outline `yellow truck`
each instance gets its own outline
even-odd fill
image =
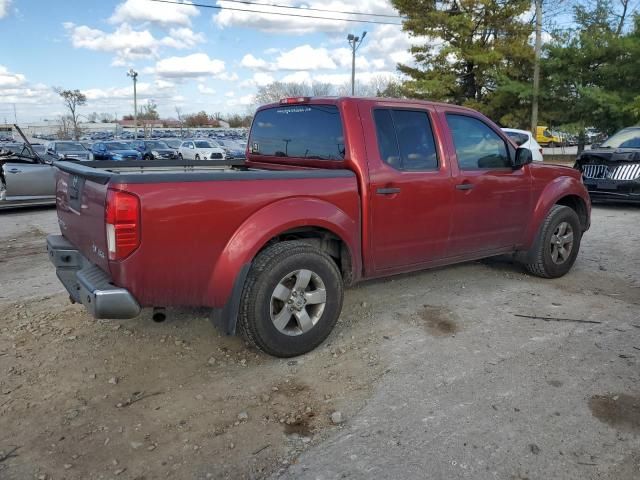
[[[536,141],[542,146],[551,148],[562,145],[562,138],[559,136],[552,133],[547,126],[536,126]]]

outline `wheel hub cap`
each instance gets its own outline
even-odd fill
[[[572,226],[567,222],[561,222],[556,228],[551,238],[551,258],[554,263],[559,265],[565,263],[569,258],[572,252],[574,235]]]
[[[272,322],[278,331],[287,335],[294,336],[305,333],[315,326],[322,316],[326,303],[326,289],[323,281],[314,271],[302,269],[290,273],[281,279],[272,292],[270,306],[270,314]]]

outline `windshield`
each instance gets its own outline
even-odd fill
[[[179,148],[182,142],[181,140],[166,140],[165,142],[169,147],[174,148]]]
[[[607,140],[601,144],[601,148],[640,148],[640,128],[628,128],[620,131],[615,134]]]
[[[331,160],[343,160],[345,152],[345,142],[342,129],[342,123],[337,107],[332,105],[314,105],[302,104],[297,105],[277,107],[261,110],[257,114],[254,120],[249,143],[251,153],[255,155]]]
[[[106,143],[106,149],[110,151],[123,150],[130,150],[131,148],[129,145],[123,142],[115,142],[113,143]]]
[[[211,142],[205,141],[195,141],[195,146],[198,148],[215,148],[215,146],[210,143]]]
[[[56,151],[61,152],[81,151],[85,151],[86,150],[82,144],[73,142],[68,142],[70,143],[57,143],[56,146]]]
[[[168,145],[166,143],[158,141],[154,142],[152,141],[150,142],[146,142],[146,146],[152,149],[169,149]]]

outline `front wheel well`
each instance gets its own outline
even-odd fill
[[[260,250],[261,251],[270,246],[284,241],[301,240],[327,253],[336,263],[341,273],[345,285],[350,285],[353,281],[353,266],[351,253],[347,244],[337,235],[329,230],[321,227],[309,226],[304,226],[285,231],[270,239]]]
[[[579,218],[581,227],[583,231],[587,230],[588,226],[588,217],[587,208],[586,204],[582,198],[576,195],[570,195],[563,197],[556,202],[557,205],[561,205],[566,206],[570,208],[575,211]]]

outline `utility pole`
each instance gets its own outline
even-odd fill
[[[14,123],[17,124],[18,124],[17,117],[16,106],[14,102],[13,106],[14,116]]]
[[[537,133],[538,113],[538,108],[540,77],[540,66],[541,46],[542,40],[541,36],[542,32],[542,0],[535,0],[535,13],[536,17],[535,38],[535,51],[534,62],[533,85],[532,107],[531,114],[531,131],[535,138]]]
[[[364,31],[361,37],[355,36],[353,34],[349,34],[347,37],[348,42],[352,49],[352,64],[351,87],[351,95],[354,96],[355,94],[355,70],[356,52],[359,47],[364,39],[367,33],[368,32]]]
[[[137,93],[136,89],[137,79],[138,74],[135,70],[131,69],[126,74],[133,79],[134,101],[134,139],[138,140],[137,139],[137,135],[138,131],[137,126]]]

